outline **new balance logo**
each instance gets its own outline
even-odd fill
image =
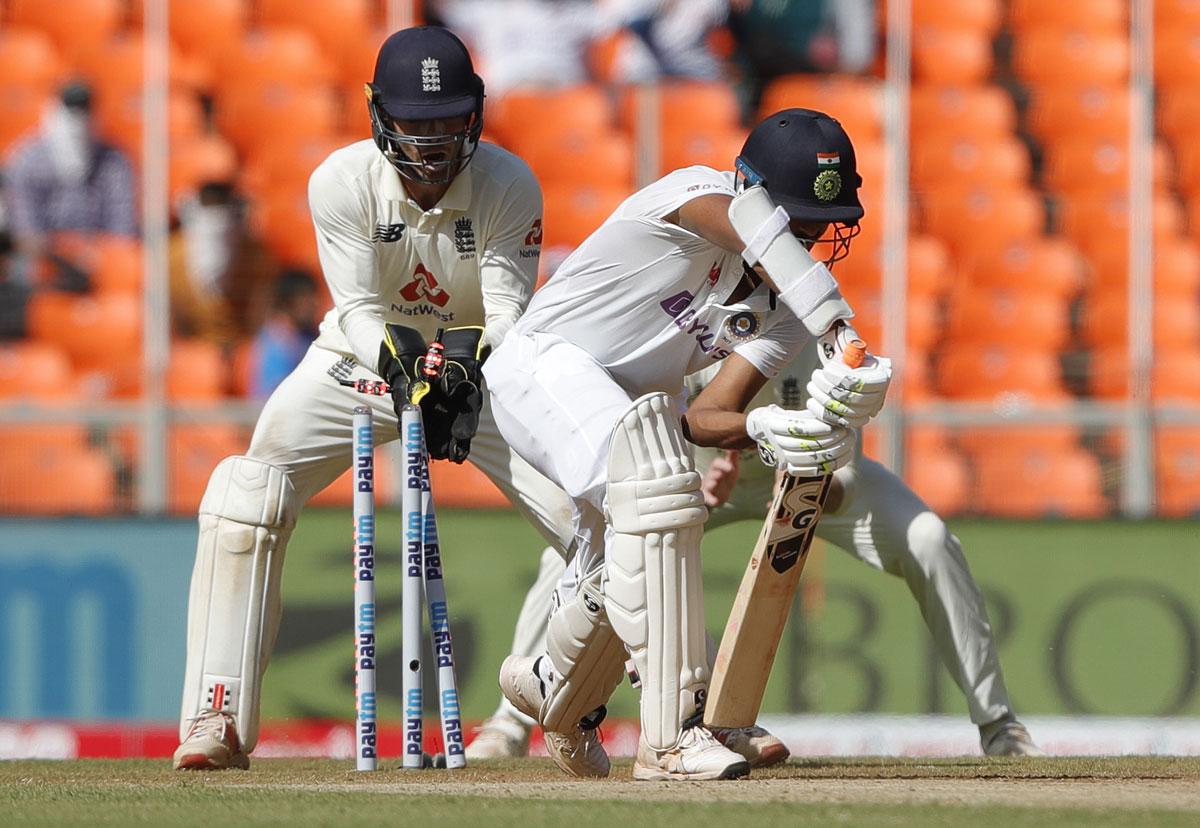
[[[402,223],[396,224],[381,224],[377,226],[371,238],[372,242],[377,243],[387,243],[399,241],[403,234],[406,226]]]

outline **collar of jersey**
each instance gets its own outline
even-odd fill
[[[473,188],[470,164],[455,177],[450,187],[432,210],[451,210],[465,212],[470,208]],[[422,210],[417,203],[409,198],[400,175],[388,165],[391,175],[384,176],[380,192],[384,199],[410,206],[418,210]]]

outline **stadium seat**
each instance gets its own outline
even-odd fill
[[[986,80],[991,74],[993,65],[993,51],[990,35],[984,31],[958,28],[931,23],[915,25],[913,31],[912,66],[914,82],[924,84],[977,84]]]
[[[1172,238],[1156,239],[1153,250],[1153,275],[1155,297],[1170,301],[1192,301],[1200,290],[1200,249],[1194,241]],[[1128,287],[1129,255],[1127,239],[1119,236],[1112,244],[1093,247],[1089,250],[1089,262],[1093,268],[1092,288],[1098,292],[1124,294]]]
[[[1017,344],[1010,346],[963,345],[945,349],[939,356],[936,371],[938,389],[948,398],[995,402],[1022,401],[1055,403],[1068,401],[1068,397],[1061,382],[1058,356],[1051,351],[1022,348]]]
[[[102,136],[119,146],[128,153],[135,166],[140,163],[142,151],[143,111],[143,94],[139,87],[107,89],[96,97],[96,119],[97,129]],[[189,139],[201,135],[205,118],[202,105],[197,95],[188,90],[176,89],[169,93],[167,103],[167,126],[168,138],[173,141]]]
[[[1081,431],[1074,425],[1059,424],[1035,426],[1021,425],[989,427],[974,427],[958,431],[954,441],[964,451],[975,457],[980,457],[1014,451],[1025,453],[1032,452],[1041,452],[1049,454],[1072,451],[1081,447]]]
[[[963,290],[957,291],[948,308],[948,328],[956,347],[966,344],[977,345],[1001,345],[1018,342],[1033,348],[1060,349],[1066,345],[1070,330],[1070,309],[1068,301],[1037,291],[1008,288],[981,288],[965,285]]]
[[[1154,4],[1154,11],[1156,34],[1161,31],[1178,30],[1188,29],[1193,30],[1200,28],[1200,4],[1192,0],[1157,0]]]
[[[779,76],[770,81],[764,89],[758,111],[758,119],[763,119],[777,111],[797,107],[815,109],[826,112],[839,121],[856,145],[864,140],[878,140],[882,134],[882,118],[883,106],[881,85],[877,80],[841,75],[798,75]]]
[[[1129,42],[1125,35],[1096,33],[1075,29],[1045,28],[1022,33],[1013,40],[1013,67],[1018,77],[1034,86],[1070,84],[1120,85],[1126,83],[1129,66]]]
[[[949,286],[951,275],[951,266],[948,252],[944,244],[931,236],[923,235],[909,236],[907,248],[907,274],[906,293],[910,296],[936,299],[942,296]],[[882,248],[875,246],[859,245],[860,239],[856,239],[852,245],[850,256],[835,265],[835,271],[840,283],[852,290],[861,289],[880,290],[882,286]]]
[[[177,339],[172,342],[166,380],[168,398],[175,401],[196,402],[207,402],[220,400],[224,397],[227,384],[227,370],[226,357],[218,346],[208,341],[196,339]]]
[[[1022,34],[1045,29],[1074,29],[1110,35],[1126,36],[1127,28],[1128,1],[1124,0],[1089,0],[1085,3],[1048,3],[1037,0],[1011,0],[1009,11],[1009,22],[1014,31]]]
[[[525,132],[535,129],[546,132],[604,132],[613,128],[612,110],[606,92],[597,85],[584,85],[557,90],[515,90],[494,101],[489,99],[484,120],[506,146],[520,139]]]
[[[275,83],[302,88],[331,84],[335,79],[334,67],[322,52],[316,40],[307,31],[285,27],[265,27],[248,32],[238,41],[225,44],[215,55],[218,71],[214,79],[217,92],[217,102],[226,93],[249,87],[260,89]]]
[[[1156,501],[1159,515],[1170,517],[1200,517],[1200,429],[1193,427],[1165,426],[1158,429],[1155,436]]]
[[[1200,401],[1200,345],[1193,343],[1158,348],[1154,353],[1150,379],[1151,399],[1158,403],[1177,403],[1194,404]],[[1124,344],[1115,341],[1092,353],[1089,375],[1090,388],[1093,395],[1103,399],[1125,399],[1129,393],[1129,357]]]
[[[921,189],[932,189],[942,186],[954,186],[961,181],[969,181],[975,186],[983,187],[992,186],[1008,187],[1029,183],[1031,171],[1029,154],[1024,144],[1013,136],[980,138],[962,137],[949,137],[942,139],[928,136],[923,140],[912,144],[912,164],[910,172],[913,185]]]
[[[247,30],[250,0],[171,0],[168,23],[171,39],[189,55],[203,59],[214,72],[223,69],[215,59],[219,54],[241,40]],[[131,3],[139,19],[142,12],[142,3]]]
[[[1200,29],[1190,28],[1186,29],[1173,29],[1156,33],[1154,44],[1154,67],[1155,83],[1172,91],[1179,89],[1186,92],[1194,91],[1200,80]]]
[[[663,130],[660,154],[660,170],[665,172],[693,165],[704,165],[719,170],[733,170],[734,161],[740,153],[746,139],[746,132],[739,128],[729,129],[704,125],[690,128],[679,122]],[[865,174],[861,162],[859,168],[860,175]]]
[[[978,32],[989,36],[994,35],[1002,22],[1002,11],[1003,3],[998,0],[915,0],[912,4],[912,21],[915,26],[931,24]]]
[[[993,249],[1001,244],[1040,237],[1045,225],[1045,208],[1041,199],[1029,189],[1007,189],[969,187],[924,192],[921,199],[925,230],[943,239],[957,255],[981,247]]]
[[[189,423],[171,425],[168,435],[168,509],[175,514],[194,516],[213,470],[224,457],[244,454],[249,440],[238,427],[220,423]]]
[[[972,288],[1005,288],[1041,292],[1044,296],[1066,299],[1078,293],[1084,284],[1086,264],[1076,248],[1060,236],[1016,241],[992,250],[978,250],[959,261],[960,274],[964,283]]]
[[[62,55],[70,61],[94,44],[105,41],[117,32],[123,21],[124,0],[55,0],[51,3],[44,0],[8,0],[6,25],[35,28],[44,32],[54,40]]]
[[[28,306],[29,329],[31,336],[40,341],[63,348],[78,368],[91,368],[127,363],[137,357],[141,344],[141,299],[138,295],[121,292],[82,296],[49,292],[34,294]]]
[[[575,248],[596,229],[628,195],[627,189],[610,187],[576,187],[565,185],[548,185],[544,189],[545,218],[543,248],[558,247]]]
[[[0,161],[4,160],[18,145],[35,133],[48,107],[55,99],[53,94],[31,86],[17,85],[0,85]]]
[[[1046,146],[1043,183],[1050,189],[1068,193],[1080,191],[1094,192],[1098,190],[1126,190],[1129,182],[1129,147],[1127,136],[1098,136],[1092,137],[1064,138]],[[1169,155],[1164,144],[1157,142],[1154,148],[1152,168],[1155,184],[1161,187],[1166,181],[1171,168]]]
[[[75,399],[72,370],[68,356],[63,350],[50,344],[29,340],[0,344],[0,400],[7,401],[29,400],[46,401],[70,401]]]
[[[1084,306],[1081,329],[1084,339],[1094,347],[1123,346],[1128,339],[1128,297],[1118,291],[1089,298]],[[1153,304],[1153,326],[1155,347],[1166,350],[1177,348],[1194,349],[1200,345],[1200,303],[1193,301],[1160,301]]]
[[[905,304],[907,344],[909,348],[926,353],[941,336],[941,318],[937,302],[929,297],[914,295],[908,297]],[[882,305],[880,294],[877,289],[865,289],[847,282],[842,285],[844,294],[856,313],[854,324],[859,333],[873,349],[880,349],[883,341],[881,311]]]
[[[701,128],[712,130],[733,131],[740,129],[740,109],[734,89],[725,81],[664,81],[658,85],[659,130],[684,127]],[[622,89],[618,111],[620,127],[633,135],[636,128],[638,99],[635,86],[626,86]]]
[[[279,133],[287,132],[287,143],[306,139],[331,137],[337,133],[341,119],[340,104],[331,88],[273,81],[260,85],[249,84],[223,91],[216,103],[216,122],[221,132],[244,156],[261,155],[280,142]]]
[[[1124,192],[1097,192],[1079,194],[1059,201],[1061,231],[1089,255],[1093,249],[1109,247],[1114,244],[1127,244],[1129,229],[1129,217],[1128,198]],[[1183,210],[1174,198],[1163,194],[1156,194],[1152,203],[1151,230],[1155,241],[1174,239],[1182,235],[1184,224]]]
[[[318,41],[326,55],[336,58],[352,49],[370,49],[372,0],[257,0],[258,22],[263,25],[293,27],[307,31]]]
[[[1011,137],[1017,128],[1017,113],[1012,97],[1000,86],[917,84],[912,87],[910,94],[910,131],[913,145],[922,144],[929,138],[972,137]]]
[[[111,95],[122,95],[138,92],[145,84],[145,40],[139,32],[125,32],[109,40],[96,42],[80,53],[75,62],[75,69],[95,88],[98,101]],[[189,89],[194,91],[206,88],[211,79],[206,70],[202,73],[195,62],[187,60],[173,44],[169,44],[167,59],[168,83],[174,89]]]
[[[513,151],[528,163],[544,187],[550,185],[608,186],[632,190],[634,179],[634,154],[631,140],[615,130],[587,133],[572,131],[566,134],[532,131],[525,134],[513,146]]]
[[[1005,451],[976,458],[975,466],[977,485],[975,505],[982,513],[1009,518],[1043,518],[1048,517],[1089,518],[1102,517],[1110,508],[1104,497],[1100,464],[1095,456],[1082,449],[1069,451],[1046,452],[1038,451]]]
[[[0,455],[0,507],[11,513],[48,515],[53,514],[110,515],[116,507],[116,484],[114,471],[108,459],[95,449],[55,441],[28,441],[6,448]]]
[[[309,179],[316,168],[335,150],[350,144],[356,140],[355,136],[341,135],[316,135],[282,140],[257,149],[243,167],[239,179],[242,191],[254,197],[266,197],[273,193],[286,193],[303,196],[306,192]]]
[[[1031,91],[1026,118],[1031,133],[1042,142],[1055,143],[1059,141],[1093,137],[1107,137],[1118,143],[1128,139],[1128,128],[1130,116],[1130,94],[1127,86],[1090,84],[1081,85],[1073,82],[1061,86],[1045,85]]]
[[[54,245],[56,252],[83,269],[89,276],[93,291],[101,293],[122,293],[139,296],[143,281],[143,251],[141,243],[138,239],[112,234],[80,234],[59,234],[55,236]]]
[[[451,508],[509,508],[510,504],[507,499],[481,471],[469,463],[457,464],[446,462],[435,462],[430,466],[431,486],[436,495],[438,507]]]
[[[920,498],[941,516],[958,515],[970,506],[971,477],[967,464],[955,450],[947,446],[940,446],[935,449],[911,448],[906,453],[904,468],[904,480]]]
[[[252,204],[251,217],[253,229],[277,258],[283,263],[296,264],[311,262],[315,257],[316,244],[311,215],[309,211],[306,193],[271,193]]]
[[[172,204],[177,206],[181,199],[194,194],[200,185],[212,181],[231,181],[235,179],[239,168],[236,150],[228,141],[216,134],[204,134],[177,139],[169,144],[169,196]]]
[[[53,42],[45,33],[34,29],[5,28],[0,31],[0,90],[12,86],[19,86],[47,93],[53,92],[66,76],[66,70]]]

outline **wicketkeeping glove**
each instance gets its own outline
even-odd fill
[[[420,388],[423,381],[420,372],[420,366],[424,359],[427,349],[423,336],[413,328],[394,323],[386,323],[385,336],[380,348],[380,354],[376,372],[390,385],[394,409],[399,419],[403,407]]]
[[[760,457],[765,464],[794,476],[816,477],[832,472],[848,463],[853,457],[856,433],[848,429],[823,422],[808,411],[783,409],[775,404],[753,409],[747,413],[746,431],[757,442]]]
[[[481,367],[491,349],[482,342],[484,328],[476,326],[446,329],[443,334],[444,369],[440,377],[433,382],[433,390],[422,404],[426,427],[426,438],[431,457],[462,463],[469,454],[471,441],[477,430],[483,399],[481,388]]]

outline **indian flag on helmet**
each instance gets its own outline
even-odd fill
[[[828,167],[835,168],[840,165],[840,156],[838,152],[825,153],[817,152],[816,157],[818,166],[824,168]]]

